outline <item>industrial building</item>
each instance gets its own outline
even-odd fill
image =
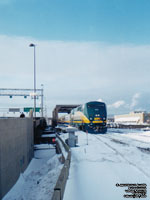
[[[119,115],[115,115],[114,118],[114,122],[120,124],[150,124],[150,113],[145,112],[141,111],[136,111],[132,112],[128,113],[130,114]]]

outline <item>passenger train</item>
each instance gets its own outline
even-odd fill
[[[65,116],[62,119],[61,117],[61,122],[63,122],[65,124],[69,124],[78,128],[86,132],[93,133],[106,133],[107,131],[107,113],[106,106],[104,102],[93,101],[84,104],[76,108],[72,109],[70,114]]]

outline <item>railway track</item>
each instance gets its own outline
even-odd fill
[[[134,167],[142,173],[145,177],[149,179],[150,178],[150,174],[149,174],[141,167],[134,162],[130,160],[128,156],[122,153],[121,153],[119,149],[114,147],[114,146],[110,144],[111,143],[103,140],[102,139],[102,138],[106,138],[110,140],[114,139],[110,137],[110,139],[108,136],[100,135],[94,135],[95,138],[106,146],[110,149],[116,153],[116,155],[118,155],[125,161],[129,164]],[[126,143],[121,142],[118,140],[119,143],[124,145]]]
[[[142,148],[142,145],[140,144],[143,144],[148,147],[149,147],[149,142],[145,142],[140,140],[131,138],[129,137],[125,137],[120,134],[118,136],[116,135],[111,134],[113,135],[108,134],[110,135],[105,134],[107,135],[100,135],[103,137],[113,141],[117,143],[119,143],[125,145],[131,146],[139,148],[139,147]],[[150,136],[142,135],[142,137],[145,137],[150,138]],[[137,146],[138,145],[140,146]]]

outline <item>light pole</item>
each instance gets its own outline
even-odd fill
[[[32,43],[28,46],[31,47],[35,48],[34,49],[34,116],[36,119],[36,54],[35,49],[36,45]]]
[[[41,84],[42,89],[41,90],[41,116],[43,119],[43,99],[44,93],[43,95],[44,90],[44,86],[45,85]]]

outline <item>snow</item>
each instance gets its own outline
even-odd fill
[[[7,193],[3,199],[4,200],[47,200],[51,199],[55,185],[59,175],[62,168],[62,163],[61,165],[59,161],[59,157],[55,152],[55,148],[51,145],[46,144],[42,145],[36,145],[36,149],[40,149],[35,151],[35,155],[28,167],[23,174],[21,174],[17,182],[11,190]]]
[[[124,136],[128,137],[141,141],[145,142],[149,144],[150,144],[150,131],[146,131],[148,132],[143,132],[136,134],[138,133],[131,133]]]
[[[90,200],[94,199],[111,200],[124,200],[123,195],[128,194],[124,191],[128,188],[126,187],[116,187],[116,184],[140,184],[144,183],[147,184],[147,196],[146,200],[150,199],[150,166],[150,158],[149,156],[150,152],[141,151],[138,147],[144,148],[148,148],[150,141],[150,132],[135,131],[125,130],[117,130],[113,129],[113,131],[109,130],[107,134],[103,135],[98,135],[88,134],[88,146],[87,143],[87,134],[81,131],[75,132],[78,136],[78,145],[80,146],[71,149],[72,157],[69,175],[64,195],[64,200]],[[133,199],[132,197],[127,199]]]
[[[42,138],[47,137],[56,137],[56,134],[45,134],[41,135]]]
[[[108,129],[107,134],[93,135],[95,134],[88,134],[81,131],[77,131],[76,134],[78,137],[78,146],[71,149],[71,162],[70,169],[63,200],[117,200],[124,200],[123,195],[128,194],[124,191],[129,187],[117,187],[116,184],[147,184],[147,198],[142,198],[140,199],[149,200],[150,198],[150,131],[123,129]],[[35,151],[35,155],[26,171],[22,174],[17,182],[10,192],[2,200],[47,200],[52,198],[53,190],[63,165],[59,161],[59,156],[55,154],[55,149],[52,149],[52,145],[43,145],[36,145],[37,149],[41,149]],[[68,133],[66,133],[61,135],[62,139],[64,140],[68,137]],[[65,151],[62,145],[62,151],[66,157]],[[134,198],[128,198],[129,200]]]

